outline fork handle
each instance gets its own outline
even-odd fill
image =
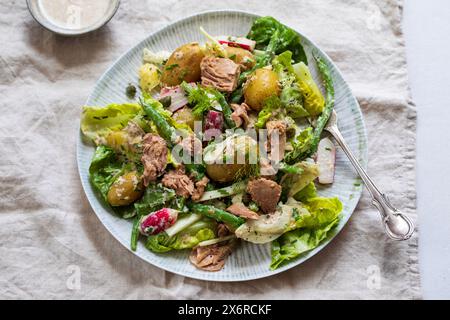
[[[400,241],[409,239],[412,235],[415,227],[411,219],[406,214],[402,213],[391,204],[386,194],[381,192],[353,154],[336,125],[326,128],[326,130],[331,134],[347,156],[354,167],[362,179],[368,190],[372,198],[372,204],[377,208],[381,215],[384,227],[387,234],[391,239]]]

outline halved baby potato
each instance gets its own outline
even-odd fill
[[[161,80],[166,86],[175,86],[180,84],[184,81],[188,82],[198,82],[201,78],[201,73],[200,64],[205,55],[198,43],[189,43],[178,48],[174,51],[163,68]]]
[[[220,143],[209,145],[204,151],[204,159],[206,166],[206,170],[207,174],[212,180],[223,183],[229,182],[233,182],[236,178],[239,171],[249,166],[253,161],[257,162],[258,152],[258,144],[252,137],[241,135],[243,136],[232,136]]]
[[[279,78],[277,74],[273,71],[267,68],[261,68],[256,70],[254,74],[248,80],[244,87],[244,95],[246,104],[250,106],[253,110],[258,111],[262,110],[264,106],[264,102],[269,98],[273,96],[279,96],[281,91],[279,83]]]
[[[111,206],[124,206],[132,204],[142,196],[144,189],[140,178],[137,172],[133,171],[118,178],[112,185],[109,190],[107,197],[108,201]]]

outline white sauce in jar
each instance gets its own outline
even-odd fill
[[[76,30],[87,28],[95,25],[105,18],[105,16],[112,5],[114,5],[114,1],[108,0],[38,0],[39,7],[44,17],[53,24],[61,28]]]

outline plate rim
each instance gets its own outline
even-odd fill
[[[113,232],[110,227],[97,212],[94,208],[94,202],[100,202],[98,198],[93,199],[88,195],[86,183],[90,181],[84,182],[80,164],[80,154],[83,142],[83,136],[81,130],[80,120],[78,124],[77,155],[76,153],[78,173],[84,193],[92,210],[105,229],[110,233],[112,237],[136,257],[152,265],[165,271],[185,277],[198,280],[213,282],[242,282],[249,281],[271,277],[299,266],[313,257],[332,242],[339,233],[346,227],[349,220],[353,215],[356,208],[361,198],[363,189],[362,187],[355,190],[354,199],[354,206],[349,208],[350,214],[342,220],[342,227],[337,230],[322,243],[319,246],[308,252],[308,257],[302,261],[293,261],[275,270],[267,269],[267,272],[251,276],[242,276],[230,279],[226,278],[211,279],[193,274],[187,274],[181,271],[175,271],[166,266],[150,261],[136,252],[131,250],[128,244],[121,241],[120,237]],[[159,28],[145,37],[123,53],[118,58],[114,60],[98,79],[95,84],[85,103],[92,99],[96,90],[95,89],[107,76],[109,73],[117,64],[121,60],[135,48],[140,46],[148,40],[166,29],[182,23],[196,18],[213,14],[240,14],[249,16],[253,18],[263,17],[262,16],[248,11],[235,9],[223,9],[219,10],[206,10],[180,18]],[[291,28],[299,34],[302,38],[306,40],[328,60],[333,66],[336,72],[342,80],[345,87],[351,95],[351,98],[358,107],[356,112],[361,120],[361,133],[365,148],[361,151],[362,165],[367,170],[368,156],[368,142],[367,131],[362,110],[353,92],[343,76],[342,72],[329,56],[309,37],[304,33],[297,30],[286,23],[282,22],[285,25]],[[205,274],[208,274],[205,270]],[[82,114],[82,109],[80,115]]]

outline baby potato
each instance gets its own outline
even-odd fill
[[[110,147],[116,151],[116,152],[120,152],[127,147],[127,137],[125,132],[123,131],[111,131],[106,137],[106,145]]]
[[[111,206],[123,206],[130,205],[141,197],[143,193],[144,189],[140,178],[136,172],[132,171],[118,178],[112,185],[109,190],[107,197],[108,201]]]
[[[207,164],[206,167],[206,172],[209,177],[213,180],[215,181],[224,183],[229,182],[233,182],[237,173],[244,165],[242,164]]]
[[[168,86],[174,86],[178,85],[184,81],[188,82],[198,82],[201,78],[201,74],[200,63],[204,57],[204,53],[198,43],[191,43],[182,46],[175,50],[172,54],[163,68],[161,79],[162,82]]]
[[[263,108],[265,100],[274,95],[279,96],[280,92],[279,79],[277,74],[273,71],[265,68],[261,68],[256,70],[255,72],[250,78],[245,85],[244,90],[244,95],[246,104],[250,106],[254,111],[259,111]]]
[[[228,46],[228,47],[225,48],[226,53],[227,51],[228,58],[232,60],[236,63],[242,66],[242,69],[245,70],[251,69],[255,64],[256,62],[254,57],[252,53],[247,50],[241,48]]]
[[[184,107],[173,114],[173,118],[175,121],[179,123],[188,125],[192,130],[194,130],[194,126],[195,120],[197,120],[193,114],[191,109],[187,107]]]
[[[244,169],[250,165],[252,159],[256,160],[258,152],[258,143],[252,138],[248,136],[233,136],[228,138],[224,141],[215,145],[209,145],[204,151],[204,161],[206,165],[206,170],[207,174],[212,180],[223,183],[228,182],[233,182],[236,178],[238,171]],[[228,162],[228,159],[234,160]]]

